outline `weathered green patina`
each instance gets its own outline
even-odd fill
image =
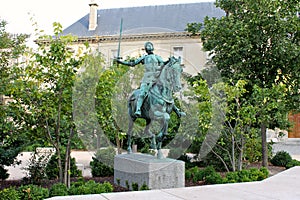
[[[140,89],[134,90],[128,101],[129,126],[128,129],[128,153],[132,153],[131,144],[132,129],[134,121],[138,118],[142,118],[146,120],[146,126],[144,132],[151,137],[151,148],[158,150],[157,158],[162,158],[161,148],[162,142],[167,133],[168,125],[170,118],[170,113],[173,111],[180,117],[186,114],[180,111],[174,104],[173,93],[178,92],[181,88],[181,83],[180,79],[182,71],[181,62],[181,58],[170,57],[168,61],[163,61],[160,56],[153,54],[153,44],[150,42],[145,42],[145,51],[148,53],[134,61],[125,62],[127,61],[116,60],[117,62],[125,65],[134,66],[140,63],[143,63],[145,67],[145,72],[141,84]],[[153,119],[161,122],[161,129],[157,136],[149,131],[150,126]]]

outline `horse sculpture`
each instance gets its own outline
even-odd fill
[[[181,62],[180,58],[171,57],[166,65],[164,65],[162,69],[158,78],[157,82],[153,84],[148,93],[145,99],[141,109],[141,116],[137,117],[134,113],[136,108],[136,103],[140,90],[138,89],[134,90],[128,101],[129,126],[128,127],[128,153],[132,153],[131,145],[131,141],[133,126],[137,118],[142,118],[146,120],[146,126],[143,132],[151,137],[151,145],[149,146],[153,149],[157,149],[157,158],[163,158],[161,150],[163,140],[167,134],[168,125],[170,118],[170,114],[173,110],[179,118],[186,113],[180,111],[175,105],[173,97],[172,96],[174,92],[178,92],[181,88],[181,83],[180,79],[182,71]],[[160,122],[160,131],[157,135],[150,133],[150,125],[153,119]]]

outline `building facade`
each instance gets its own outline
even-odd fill
[[[124,58],[128,57],[132,58],[141,56],[144,52],[143,48],[145,42],[149,41],[153,43],[155,48],[154,53],[160,55],[165,61],[171,56],[181,57],[184,71],[189,74],[194,75],[201,72],[207,60],[207,53],[202,50],[202,46],[199,35],[193,35],[185,31],[188,23],[203,22],[206,16],[215,17],[219,18],[226,14],[220,9],[215,7],[213,2],[149,6],[111,9],[101,9],[101,5],[92,0],[90,4],[90,13],[80,19],[63,31],[64,35],[70,34],[78,36],[78,41],[73,45],[82,45],[87,41],[91,48],[99,51],[103,55],[107,67],[111,65],[113,60],[120,52],[119,56]]]

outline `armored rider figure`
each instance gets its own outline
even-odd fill
[[[139,58],[133,61],[128,62],[117,59],[117,62],[126,65],[133,67],[134,66],[141,63],[143,64],[145,68],[144,75],[141,82],[140,89],[140,93],[137,102],[135,115],[138,117],[141,116],[141,108],[144,100],[147,95],[149,90],[155,82],[156,82],[161,70],[163,66],[164,65],[168,63],[170,61],[163,61],[163,60],[160,56],[156,55],[153,53],[154,49],[154,45],[150,42],[146,42],[144,46],[147,54],[146,54]]]

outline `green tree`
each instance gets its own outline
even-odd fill
[[[87,149],[92,150],[96,150],[103,146],[107,146],[108,142],[103,136],[103,132],[98,121],[96,109],[96,97],[95,99],[97,85],[101,74],[105,69],[102,67],[104,62],[102,57],[100,53],[96,53],[92,55],[88,55],[81,66],[80,73],[76,77],[75,84],[73,88],[73,115],[79,136],[82,141]]]
[[[63,27],[58,23],[53,23],[54,29],[54,37],[50,36],[43,36],[38,39],[39,47],[37,51],[33,53],[30,62],[21,69],[15,67],[15,73],[19,75],[14,82],[14,87],[11,91],[14,98],[13,106],[24,109],[23,116],[14,119],[14,122],[18,122],[27,129],[33,140],[37,138],[46,138],[45,145],[51,145],[55,148],[58,159],[59,173],[59,179],[61,183],[69,184],[69,177],[70,155],[72,141],[76,133],[72,110],[72,90],[77,72],[84,59],[84,54],[81,53],[80,48],[77,52],[68,47],[76,39],[72,36],[60,36]],[[62,158],[66,159],[62,163]],[[65,166],[61,165],[65,162]]]
[[[23,133],[20,129],[17,124],[12,121],[16,114],[9,106],[5,99],[9,100],[12,97],[9,91],[11,87],[11,84],[14,79],[14,75],[12,72],[12,68],[15,66],[19,66],[23,63],[18,60],[22,56],[25,51],[26,47],[25,42],[29,35],[23,34],[18,34],[14,35],[6,32],[6,21],[0,19],[0,172],[0,179],[5,179],[8,177],[7,170],[4,169],[4,166],[10,166],[16,162],[16,158],[18,154],[24,147],[25,142]]]
[[[204,28],[201,32],[201,37],[205,50],[210,51],[212,56],[212,60],[220,71],[224,81],[229,82],[231,81],[236,82],[241,79],[247,80],[248,85],[246,87],[250,94],[255,93],[252,97],[257,97],[251,99],[252,103],[258,104],[262,110],[256,115],[261,131],[263,152],[263,165],[267,167],[267,161],[266,128],[276,125],[282,128],[286,125],[285,121],[282,117],[286,118],[286,112],[299,108],[299,72],[300,68],[299,57],[299,18],[297,14],[299,10],[299,1],[289,1],[289,2],[277,0],[272,1],[264,0],[259,1],[253,0],[217,0],[215,4],[226,12],[226,16],[219,19],[207,17],[204,22]],[[271,92],[278,90],[283,85],[288,86],[284,91],[286,94],[283,101]],[[278,102],[273,104],[269,103],[269,99],[278,99]],[[282,110],[283,106],[287,109]]]
[[[99,123],[102,130],[104,134],[111,142],[115,143],[118,149],[118,153],[122,153],[121,152],[124,136],[124,127],[118,122],[127,122],[124,119],[124,114],[127,115],[126,110],[124,113],[124,108],[126,108],[126,102],[132,89],[128,81],[130,79],[124,80],[125,79],[120,80],[126,73],[130,67],[121,65],[115,66],[113,65],[108,69],[102,72],[100,76],[96,91],[96,110]],[[120,116],[122,119],[121,121],[116,118],[120,118]],[[128,87],[123,87],[125,83]],[[118,116],[114,114],[119,113]]]

